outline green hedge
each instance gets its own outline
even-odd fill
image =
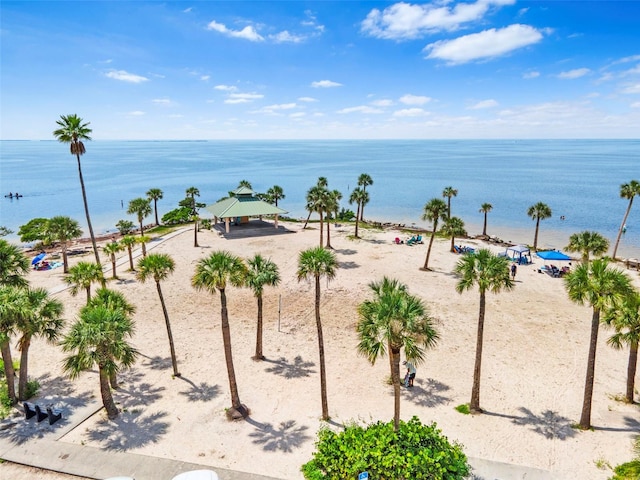
[[[409,422],[400,422],[399,430],[395,433],[393,422],[386,423],[378,422],[365,427],[355,425],[347,426],[341,433],[336,433],[325,427],[320,430],[313,459],[301,467],[304,477],[309,480],[342,480],[357,479],[359,474],[367,471],[371,480],[402,480],[406,479],[455,480],[466,478],[471,471],[460,444],[451,444],[434,423],[430,425],[423,425],[417,417],[413,417]]]

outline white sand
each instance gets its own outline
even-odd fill
[[[440,342],[419,368],[414,390],[402,392],[401,418],[418,415],[423,422],[435,422],[451,440],[461,442],[467,455],[546,469],[561,478],[607,479],[611,472],[596,465],[605,462],[615,465],[631,459],[631,441],[638,432],[637,406],[624,405],[611,397],[624,394],[628,351],[616,352],[605,344],[609,331],[601,329],[592,415],[595,431],[582,432],[569,427],[580,418],[592,311],[569,302],[562,281],[536,272],[536,266],[520,266],[514,291],[488,295],[480,404],[488,413],[466,417],[453,408],[470,400],[479,296],[476,290],[461,295],[455,292],[456,278],[450,273],[459,257],[448,252],[449,241],[436,240],[430,262],[433,272],[420,271],[428,245],[410,247],[390,242],[400,233],[360,229],[362,240],[349,240],[353,227],[333,228],[330,237],[341,266],[333,282],[322,281],[322,313],[327,361],[329,410],[335,424],[393,419],[393,390],[384,382],[389,374],[386,358],[372,366],[356,352],[357,305],[369,296],[367,284],[386,275],[406,283],[412,293],[421,296],[438,322]],[[110,282],[109,287],[123,292],[136,307],[137,334],[132,342],[142,353],[134,369],[121,375],[122,388],[113,395],[125,411],[112,423],[97,415],[85,422],[61,440],[269,475],[286,479],[301,479],[300,466],[311,458],[321,413],[317,344],[313,305],[313,282],[296,281],[298,251],[318,245],[318,224],[304,231],[301,224],[284,223],[293,234],[227,239],[207,230],[199,233],[200,248],[194,248],[192,231],[155,246],[153,251],[169,253],[177,263],[176,272],[162,286],[172,325],[182,379],[172,379],[166,330],[154,282],[138,284],[126,265],[118,267],[119,281]],[[231,403],[220,329],[219,297],[194,290],[189,284],[198,260],[221,248],[247,258],[258,252],[279,265],[283,284],[265,290],[264,362],[254,362],[256,301],[249,289],[227,288],[234,360],[241,400],[252,410],[248,421],[227,422],[224,411]],[[53,395],[55,387],[44,379],[61,377],[61,350],[38,340],[31,347],[30,375],[43,381],[42,396]],[[75,395],[99,395],[97,373],[89,371],[73,384]],[[53,288],[62,283],[62,269],[30,273],[31,284]],[[66,290],[56,296],[66,304],[66,316],[71,322],[85,299],[83,294],[73,298]],[[278,331],[278,298],[283,300]],[[640,286],[638,275],[630,271],[636,286]],[[479,241],[466,241],[477,248]]]

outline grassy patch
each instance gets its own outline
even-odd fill
[[[160,236],[170,233],[180,228],[190,225],[191,224],[180,224],[176,225],[160,225],[147,230],[146,233],[155,235]]]
[[[455,410],[462,414],[469,415],[470,413],[470,409],[469,404],[462,404],[455,407]]]

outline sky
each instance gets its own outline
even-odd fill
[[[75,113],[91,124],[93,140],[332,139],[411,139],[640,138],[640,1],[589,1],[443,0],[430,2],[284,1],[1,1],[0,11],[0,140],[51,139],[59,115]]]

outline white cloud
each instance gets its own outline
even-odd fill
[[[127,113],[128,116],[144,116],[145,114],[145,112],[141,111],[132,111]]]
[[[450,40],[437,41],[426,46],[423,52],[428,53],[427,58],[444,60],[451,64],[460,64],[475,60],[493,58],[539,42],[543,37],[540,31],[528,25],[514,24],[501,29],[491,29]]]
[[[257,33],[257,32],[253,26],[249,25],[245,27],[241,30],[233,30],[229,29],[223,24],[213,21],[211,21],[207,26],[207,30],[213,30],[233,38],[240,38],[256,42],[263,41],[264,37]]]
[[[238,104],[249,103],[250,101],[249,99],[243,98],[228,98],[224,100],[225,105],[226,104]]]
[[[200,78],[200,80],[204,81],[208,81],[210,79],[210,75],[201,75]]]
[[[310,103],[313,102],[317,102],[318,100],[312,97],[301,97],[297,99],[299,100],[297,101]]]
[[[640,110],[640,102],[635,102],[630,105],[631,108],[639,108]]]
[[[256,99],[260,99],[265,96],[261,94],[251,93],[231,93],[228,98],[223,102],[226,104],[234,104],[249,103]]]
[[[172,103],[173,102],[169,99],[167,98],[163,98],[161,99],[152,99],[152,103],[159,105],[171,105]]]
[[[420,5],[416,5],[400,2],[390,6],[381,11],[377,9],[371,10],[361,25],[361,31],[377,38],[392,39],[407,39],[418,38],[430,33],[456,30],[466,23],[481,20],[490,8],[514,4],[516,0],[477,0],[473,3],[456,3],[443,1]]]
[[[304,112],[296,112],[296,113],[289,114],[290,118],[300,118],[306,116],[306,113]]]
[[[472,109],[482,109],[493,108],[497,106],[498,106],[498,102],[496,100],[492,99],[488,99],[479,102],[467,108]]]
[[[326,88],[339,87],[343,85],[339,83],[329,80],[323,80],[319,81],[315,81],[311,83],[311,87],[316,88]]]
[[[384,112],[379,109],[374,108],[370,106],[363,105],[361,106],[352,107],[341,109],[336,113],[343,114],[355,113],[374,114],[379,114]]]
[[[393,114],[394,117],[416,117],[429,115],[430,113],[421,108],[410,108],[406,109],[396,110]]]
[[[182,9],[182,13],[190,13],[193,9],[193,7],[189,7],[183,10]]]
[[[284,104],[277,104],[266,106],[256,111],[251,113],[263,113],[272,114],[279,111],[293,109],[297,107],[296,103],[288,103]]]
[[[524,78],[522,79],[530,79],[537,78],[540,76],[540,72],[536,71],[532,71],[528,72],[525,72],[522,77]]]
[[[578,68],[580,69],[575,69],[567,71],[561,72],[556,76],[560,79],[576,79],[584,76],[590,73],[591,71],[590,69],[586,68]]]
[[[423,105],[431,101],[430,97],[423,96],[419,96],[408,94],[402,96],[399,100],[402,103],[408,105]]]
[[[270,39],[277,43],[299,43],[305,40],[306,38],[305,36],[292,34],[285,30],[274,35],[269,35],[269,39]]]
[[[109,78],[121,81],[132,83],[142,83],[148,81],[148,78],[138,75],[127,72],[123,70],[113,70],[106,73],[105,75]]]
[[[634,84],[626,84],[622,90],[621,91],[622,93],[627,94],[639,94],[640,92],[640,83],[636,83]]]
[[[226,85],[217,85],[213,88],[216,90],[231,92],[236,91],[238,87]]]
[[[380,107],[392,106],[394,103],[392,100],[388,99],[379,99],[381,100],[376,100],[371,102],[371,106],[372,105]]]

